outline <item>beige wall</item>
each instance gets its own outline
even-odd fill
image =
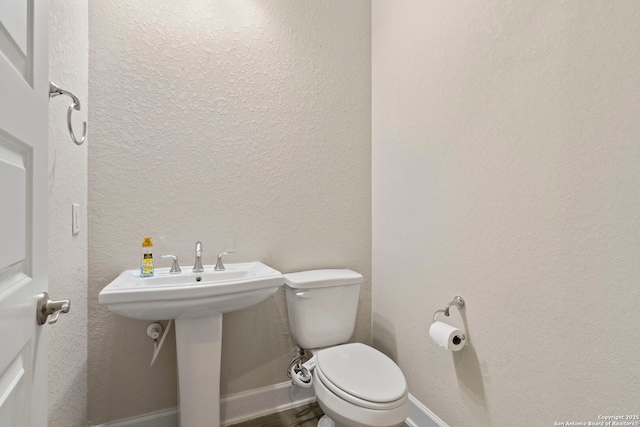
[[[71,311],[61,316],[57,324],[49,326],[49,398],[48,427],[77,427],[87,425],[87,226],[86,218],[87,196],[87,146],[91,141],[77,147],[68,136],[66,121],[66,115],[70,100],[66,96],[49,100],[49,243],[48,248],[49,294],[52,299],[70,299],[72,303]],[[88,2],[80,0],[58,0],[50,2],[49,33],[49,62],[50,80],[71,91],[80,98],[82,110],[73,114],[75,128],[80,136],[82,131],[82,121],[87,119],[88,67]],[[79,217],[80,233],[73,237],[71,230],[71,203],[80,203]]]
[[[637,1],[595,2],[572,1],[428,2],[415,0],[398,2],[374,1],[372,14],[373,266],[373,344],[395,356],[408,378],[411,392],[451,426],[553,425],[553,421],[597,421],[598,415],[637,414],[640,397],[640,309],[640,261],[640,150],[640,5]],[[454,314],[450,322],[467,327],[470,345],[456,355],[438,347],[427,338],[432,315],[458,293],[468,302],[462,318]]]
[[[265,1],[233,0],[178,2],[167,0],[106,0],[90,2],[90,81],[92,141],[89,148],[89,419],[94,424],[176,406],[175,342],[172,336],[153,367],[149,367],[153,343],[144,335],[147,323],[114,315],[97,303],[98,292],[123,270],[138,267],[139,248],[144,236],[154,237],[156,254],[176,254],[185,269],[193,264],[195,241],[203,241],[205,264],[214,264],[216,252],[232,248],[237,254],[227,262],[259,260],[283,272],[330,267],[348,267],[364,273],[367,282],[361,295],[356,341],[370,342],[370,253],[371,249],[370,100],[370,3],[366,1]],[[283,291],[261,304],[224,316],[221,393],[225,395],[286,381],[286,368],[293,355],[294,344],[289,334]]]

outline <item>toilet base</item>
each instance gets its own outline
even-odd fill
[[[324,415],[318,422],[317,427],[341,427],[335,423],[332,419],[326,415]]]
[[[404,399],[402,404],[396,408],[383,411],[374,410],[358,406],[343,400],[328,390],[317,376],[314,380],[313,385],[316,396],[317,402],[325,415],[321,419],[316,426],[321,427],[399,427],[403,426],[408,414],[408,400]]]

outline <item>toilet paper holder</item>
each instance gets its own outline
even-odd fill
[[[437,310],[434,314],[433,317],[433,322],[436,322],[436,318],[438,314],[438,313],[442,312],[446,316],[448,317],[450,315],[449,311],[451,306],[456,306],[459,310],[461,309],[465,306],[465,302],[463,298],[459,296],[455,296],[452,301],[447,304],[444,309]],[[461,334],[463,335],[458,338],[465,340],[466,338],[465,334]]]
[[[447,318],[450,314],[449,312],[451,306],[455,306],[460,310],[465,306],[465,302],[463,298],[459,296],[455,296],[452,301],[447,304],[444,309],[437,310],[433,316],[433,321],[434,325],[437,321],[436,318],[438,313],[442,312]],[[456,345],[460,344],[462,341],[466,340],[466,333],[462,333],[457,335],[453,338],[453,343]]]
[[[444,309],[437,310],[434,314],[433,317],[433,322],[436,322],[436,318],[437,314],[441,312],[445,314],[444,315],[448,317],[450,315],[449,310],[451,306],[455,305],[458,309],[462,309],[465,305],[465,302],[463,298],[459,296],[455,296],[452,301],[447,304]]]

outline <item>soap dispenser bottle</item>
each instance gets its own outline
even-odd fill
[[[152,277],[154,274],[153,247],[153,245],[151,241],[151,237],[145,237],[141,250],[141,277]]]

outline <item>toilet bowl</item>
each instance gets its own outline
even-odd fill
[[[408,414],[408,393],[405,379],[399,367],[385,355],[370,347],[360,343],[352,343],[321,350],[316,355],[315,379],[313,386],[319,404],[325,414],[334,422],[336,427],[396,427],[402,425]]]
[[[312,384],[318,403],[325,415],[318,423],[318,427],[397,427],[402,425],[408,414],[408,392],[405,378],[400,369],[391,359],[379,351],[362,343],[343,344],[349,340],[354,331],[360,283],[364,280],[361,275],[351,270],[317,270],[285,274],[285,285],[289,318],[292,335],[301,348],[310,349],[314,355],[315,365]]]

